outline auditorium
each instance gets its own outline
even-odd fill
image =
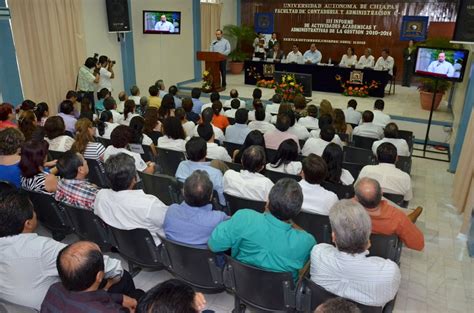
[[[222,313],[269,312],[334,313],[471,312],[474,307],[474,81],[474,0],[169,0],[0,0],[0,312],[10,313],[134,313]]]

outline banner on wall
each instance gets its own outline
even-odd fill
[[[274,30],[274,17],[273,13],[256,13],[255,16],[254,26],[255,30],[256,33],[271,34]]]
[[[474,42],[474,0],[461,0],[459,6],[458,15],[455,28],[453,39],[454,41],[465,42]]]
[[[400,41],[407,41],[411,40],[418,41],[422,41],[426,40],[428,31],[428,26],[429,16],[404,16],[402,22],[402,26],[400,34]]]

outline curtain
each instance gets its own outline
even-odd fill
[[[460,232],[466,235],[469,231],[470,221],[474,206],[474,161],[473,163],[474,147],[473,143],[474,141],[474,111],[473,109],[470,119],[463,144],[459,162],[456,171],[453,184],[453,196],[454,204],[460,214],[463,214],[463,223]]]
[[[84,62],[86,55],[81,0],[9,0],[8,3],[11,13],[12,30],[19,66],[24,96],[36,102],[43,101],[48,102],[50,113],[57,112],[57,107],[63,98],[64,100],[67,90],[75,90],[76,78],[79,67]]]
[[[215,30],[221,28],[221,16],[222,8],[223,4],[219,3],[201,3],[200,7],[201,9],[201,49],[204,51],[208,51],[211,43],[215,38]]]

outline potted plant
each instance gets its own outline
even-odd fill
[[[431,110],[433,99],[433,95],[435,98],[433,110],[437,110],[445,93],[450,87],[451,83],[445,80],[438,80],[437,87],[435,80],[430,78],[424,78],[420,80],[420,84],[418,88],[420,95],[420,101],[422,109],[427,110]]]
[[[229,54],[230,62],[230,72],[233,74],[239,74],[242,72],[244,65],[244,60],[248,57],[248,53],[247,53],[242,50],[242,46],[247,43],[251,43],[256,36],[254,31],[251,27],[243,25],[242,26],[232,25],[224,25],[224,36],[229,39],[230,42],[235,45],[235,49]]]

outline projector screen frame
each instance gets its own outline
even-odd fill
[[[158,10],[143,10],[142,15],[142,22],[143,34],[152,34],[157,35],[155,34],[164,35],[181,35],[182,23],[182,12],[180,11],[159,10]],[[173,13],[178,13],[179,15],[179,32],[171,32],[152,30],[146,30],[146,22],[145,17],[146,13],[158,13],[162,14]]]

